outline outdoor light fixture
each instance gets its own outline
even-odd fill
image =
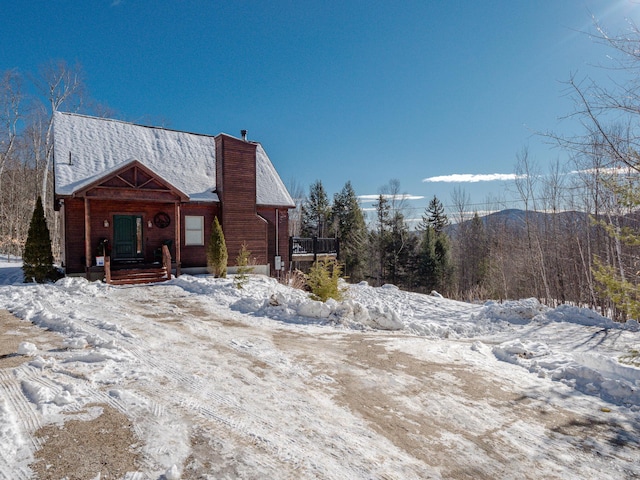
[[[154,223],[150,220],[147,222],[148,228],[152,228],[153,224]]]
[[[109,223],[108,219],[105,219],[103,223],[104,227],[107,228],[109,227]]]

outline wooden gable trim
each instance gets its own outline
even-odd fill
[[[101,177],[74,193],[74,197],[86,197],[110,199],[141,200],[166,202],[179,200],[188,202],[189,196],[178,189],[138,161],[135,160],[124,165],[120,168]]]

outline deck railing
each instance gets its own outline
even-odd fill
[[[339,254],[339,242],[337,238],[307,237],[290,237],[289,246],[291,260],[296,261],[316,261],[318,257],[325,258],[337,258]]]

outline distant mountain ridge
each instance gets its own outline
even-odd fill
[[[530,221],[543,221],[556,215],[561,220],[574,222],[577,220],[584,220],[589,217],[588,213],[573,210],[556,212],[557,213],[534,211],[529,211],[518,209],[506,209],[481,217],[486,224],[494,220],[520,222],[525,223],[527,219]]]
[[[542,226],[547,222],[552,222],[554,215],[560,224],[579,223],[588,221],[589,214],[585,212],[581,212],[573,210],[569,211],[563,211],[555,213],[535,211],[528,211],[520,209],[505,209],[485,215],[480,217],[485,227],[499,225],[513,228],[524,227],[528,222],[535,225]],[[448,233],[455,233],[461,225],[468,225],[473,219],[469,219],[459,224],[453,224],[448,227]]]

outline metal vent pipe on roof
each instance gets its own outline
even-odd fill
[[[241,130],[241,134],[242,138],[243,141],[247,141],[247,130],[243,130],[245,129]]]

